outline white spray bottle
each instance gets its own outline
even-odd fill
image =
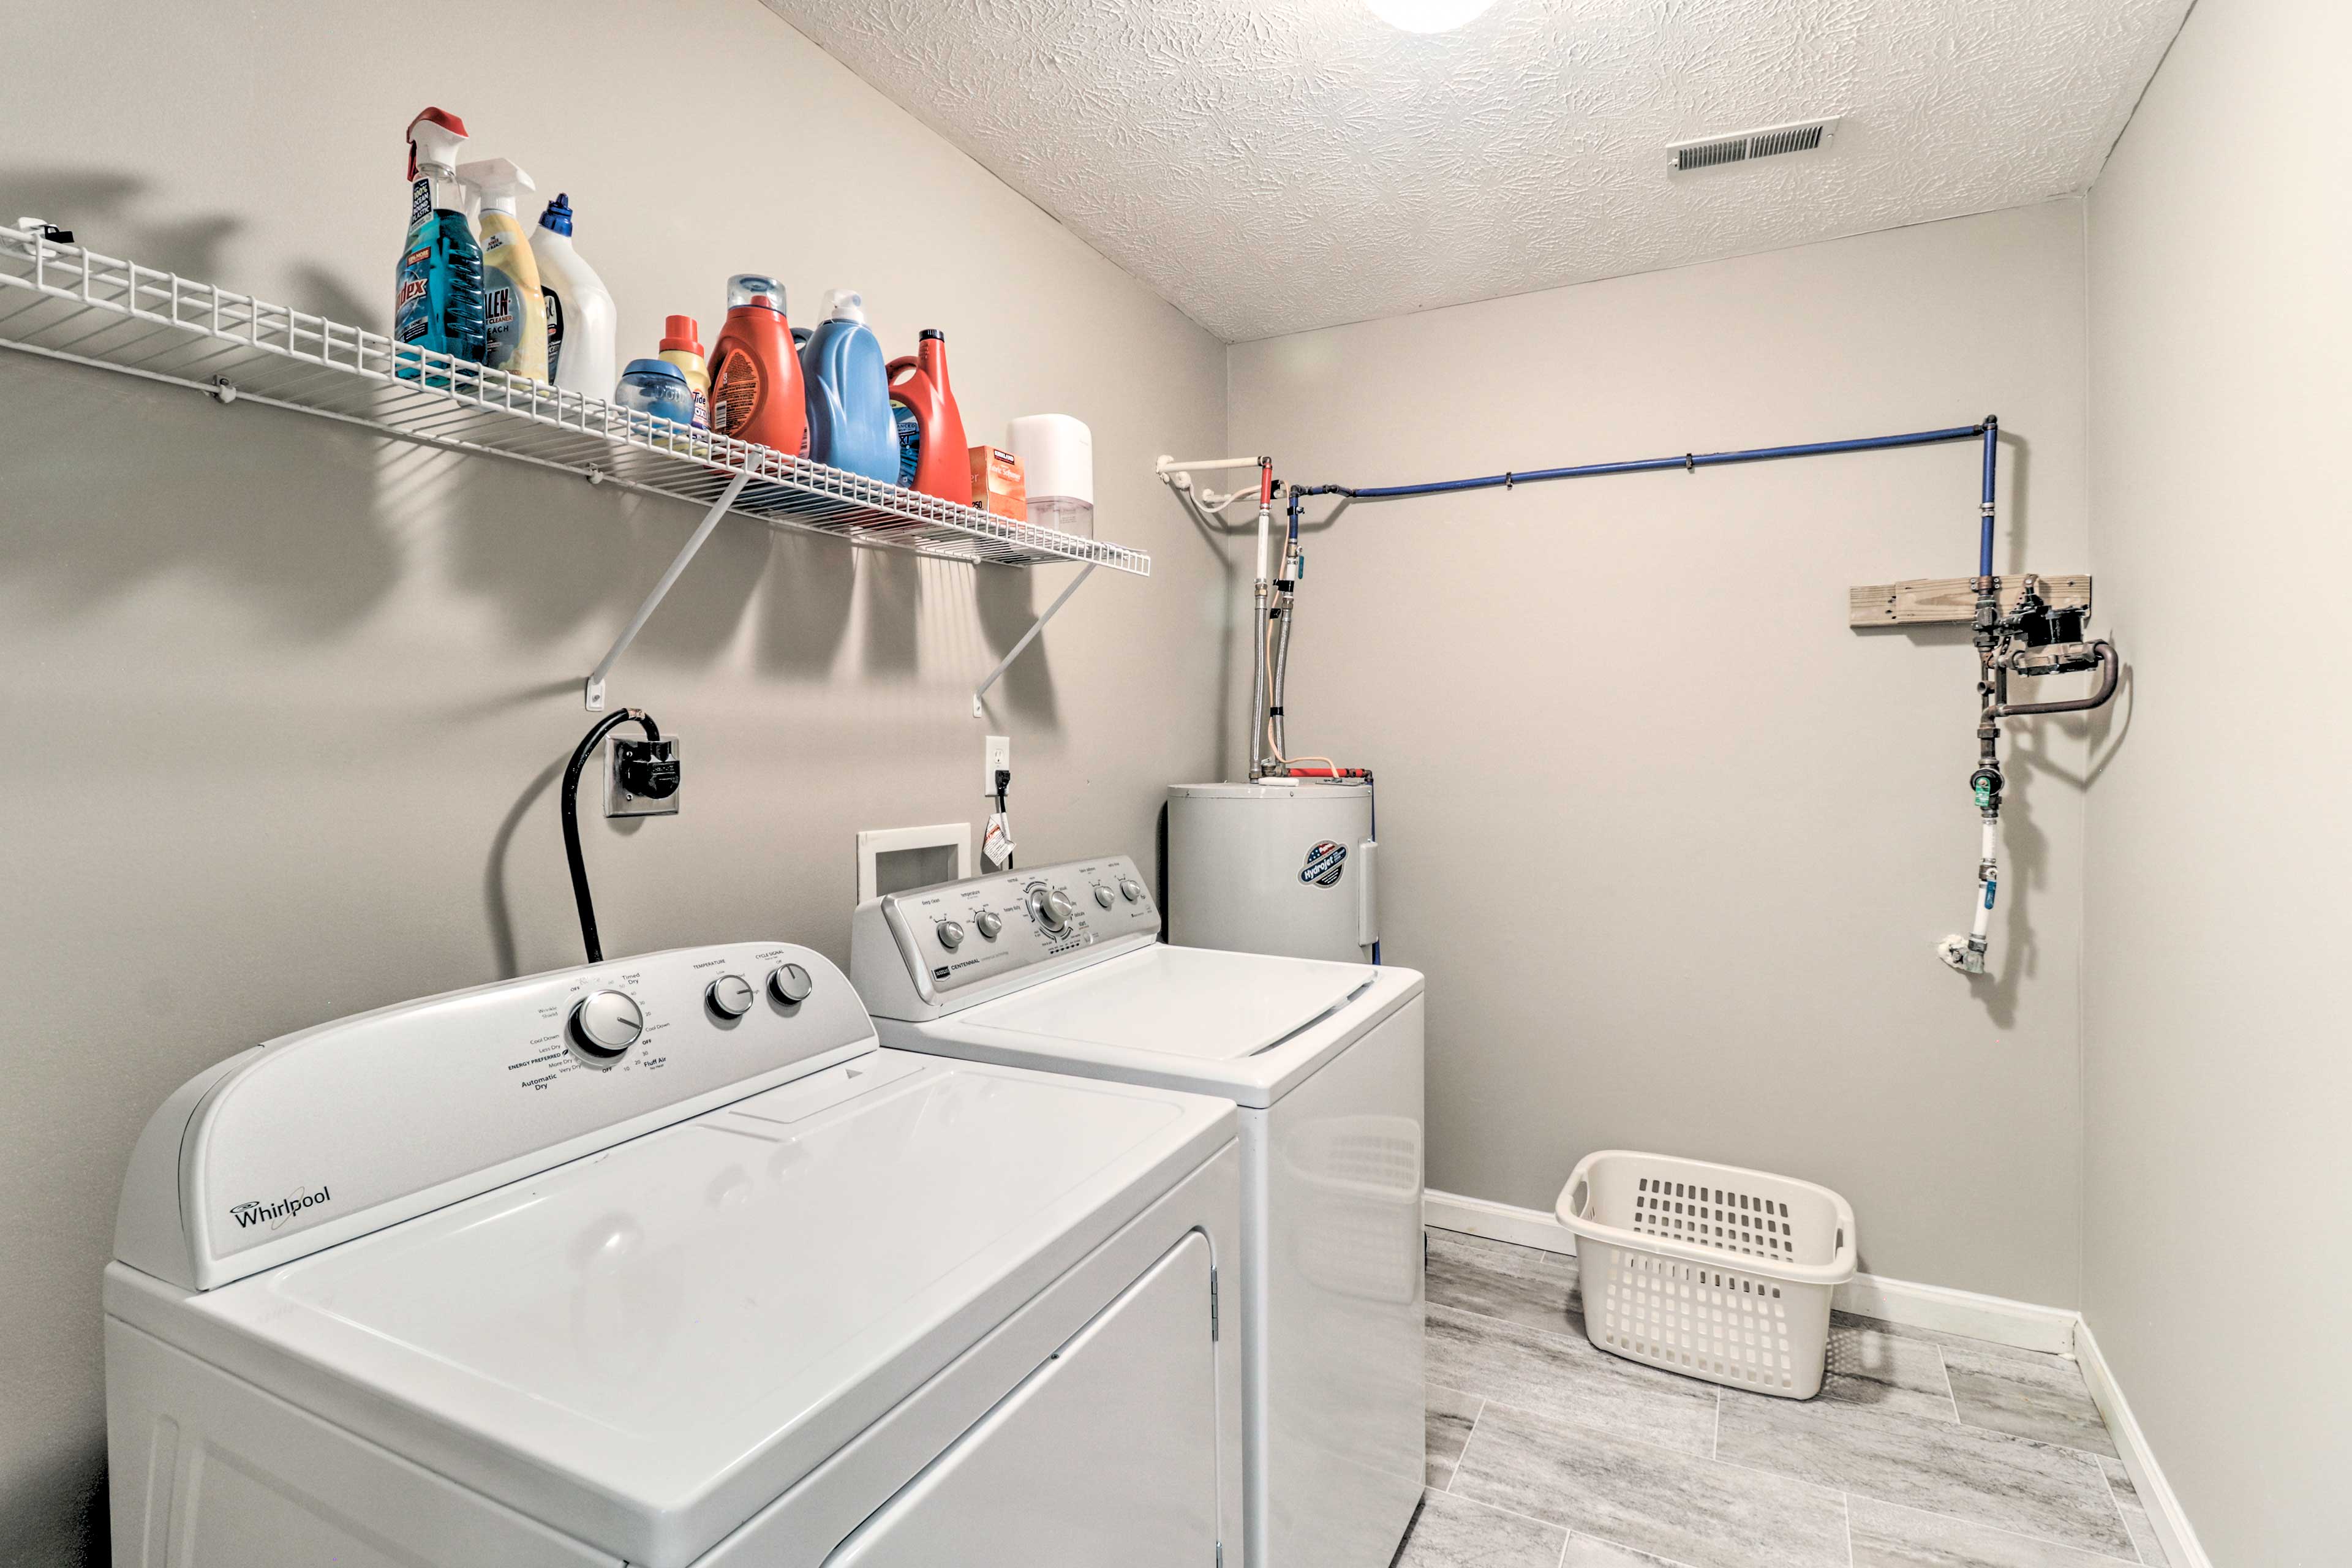
[[[456,174],[480,197],[478,222],[484,265],[484,297],[488,347],[485,363],[512,375],[536,381],[548,380],[546,313],[539,270],[527,234],[515,212],[519,195],[536,189],[527,174],[508,159],[490,159],[458,164]]]
[[[573,212],[564,193],[547,205],[530,239],[544,294],[547,323],[548,378],[561,389],[596,398],[611,398],[618,377],[615,305],[601,279],[575,249],[572,239]]]

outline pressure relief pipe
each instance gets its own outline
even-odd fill
[[[1256,547],[1252,630],[1253,659],[1253,704],[1247,778],[1255,783],[1266,771],[1267,730],[1270,720],[1271,653],[1268,645],[1271,586],[1270,571],[1273,485],[1272,458],[1259,458],[1259,502],[1256,521]]]
[[[648,742],[658,742],[662,737],[656,722],[642,710],[627,708],[605,716],[591,728],[572,752],[563,774],[560,801],[561,816],[569,868],[588,963],[602,963],[603,955],[581,843],[576,807],[576,792],[584,767],[608,734],[620,724],[634,722],[640,727]]]

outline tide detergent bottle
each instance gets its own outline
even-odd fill
[[[919,332],[918,354],[892,360],[887,369],[899,440],[899,485],[956,504],[969,506],[971,499],[969,451],[960,414],[949,381],[942,331],[926,328]]]
[[[457,168],[459,180],[478,194],[487,352],[483,363],[518,377],[543,382],[549,379],[547,317],[541,277],[529,236],[516,212],[519,197],[535,189],[529,176],[510,161],[503,158],[470,162]]]
[[[713,432],[763,445],[790,456],[807,455],[807,414],[800,365],[785,313],[785,290],[780,282],[765,275],[744,274],[730,278],[729,310],[709,359],[709,423]]]
[[[446,386],[451,378],[444,370],[426,370],[421,355],[428,351],[463,361],[481,361],[485,348],[482,255],[466,216],[453,159],[467,136],[461,120],[436,108],[425,108],[406,129],[412,211],[396,274],[394,327],[395,374],[401,378]]]
[[[898,428],[882,351],[866,319],[859,292],[835,289],[826,296],[824,318],[810,336],[801,353],[808,405],[809,454],[812,459],[890,485],[898,485],[901,461]]]

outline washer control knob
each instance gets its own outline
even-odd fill
[[[643,1032],[644,1017],[636,1000],[625,992],[609,989],[593,992],[575,1005],[569,1019],[573,1043],[583,1054],[598,1062],[615,1061],[635,1043]]]
[[[771,973],[768,983],[771,994],[777,1002],[785,1005],[796,1005],[806,999],[813,992],[813,980],[807,970],[797,963],[786,963]]]
[[[937,922],[936,932],[939,942],[945,949],[952,951],[961,946],[965,937],[965,930],[961,923],[953,920],[941,920]]]
[[[975,916],[974,923],[983,938],[992,942],[995,941],[1001,932],[1003,924],[1001,917],[992,910],[983,910]]]
[[[1075,913],[1075,908],[1066,894],[1039,883],[1029,887],[1024,900],[1032,915],[1048,933],[1058,934],[1063,931]]]
[[[726,1018],[740,1018],[748,1013],[756,999],[757,992],[748,981],[737,974],[726,973],[714,980],[707,989],[707,1000],[712,1011]]]
[[[1121,895],[1130,903],[1142,901],[1145,896],[1145,889],[1134,879],[1122,877],[1118,881],[1118,886]]]
[[[1094,899],[1098,907],[1107,910],[1112,907],[1114,900],[1114,896],[1110,887],[1097,882],[1093,887],[1092,891]]]

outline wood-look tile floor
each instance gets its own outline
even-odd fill
[[[1824,1391],[1811,1402],[1774,1399],[1654,1370],[1597,1351],[1584,1336],[1574,1258],[1433,1229],[1428,1232],[1428,1491],[1394,1568],[2112,1568],[2116,1563],[2166,1568],[2158,1542],[2073,1361],[1841,1314],[1833,1323]]]

